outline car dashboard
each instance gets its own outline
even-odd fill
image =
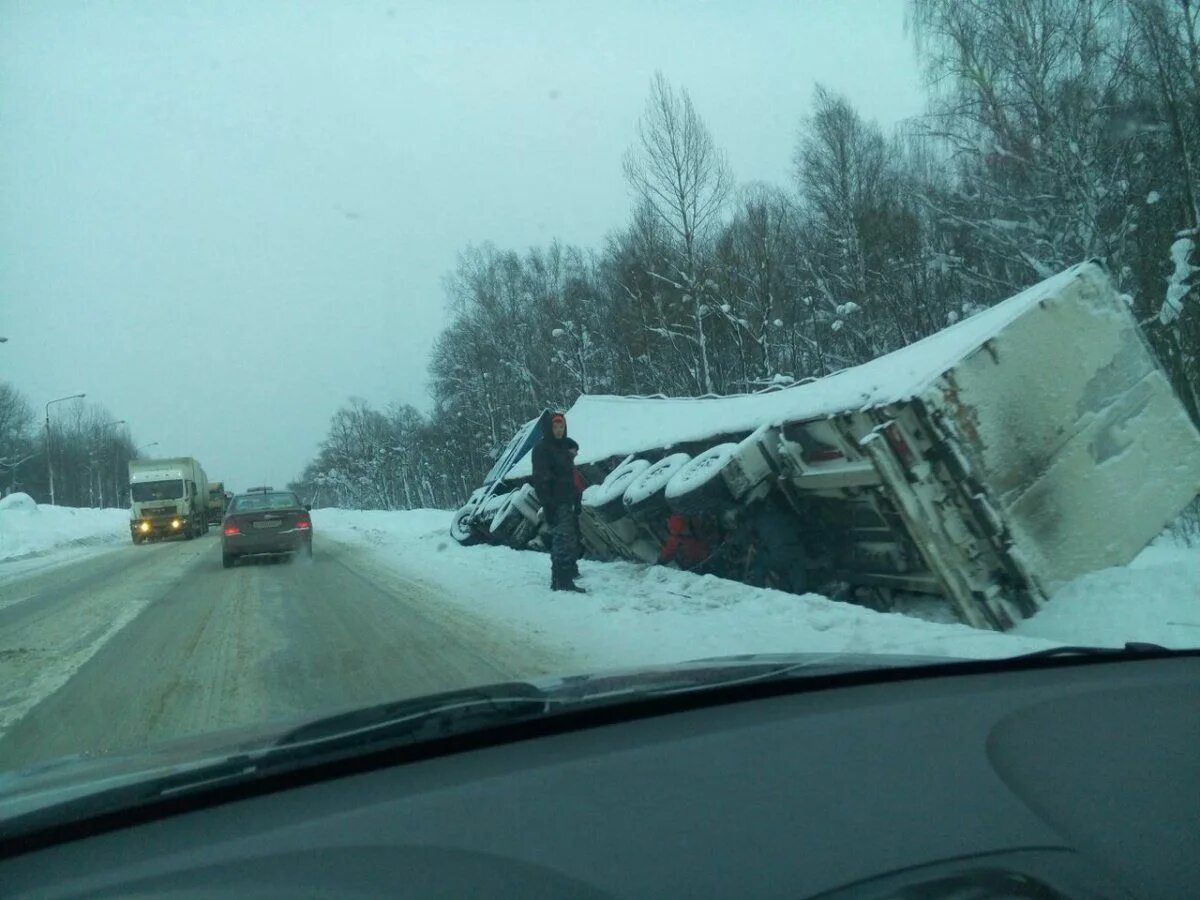
[[[1200,896],[1200,657],[1110,662],[1074,661],[1015,671],[918,677],[787,692],[565,731],[557,730],[208,806],[22,852],[0,861],[0,885],[5,895],[52,897],[160,896],[453,897],[1177,897]]]

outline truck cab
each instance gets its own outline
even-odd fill
[[[131,506],[130,527],[132,543],[139,544],[147,540],[181,535],[189,540],[208,531],[208,485],[203,470],[191,457],[159,460],[130,460],[129,467]]]
[[[210,525],[219,525],[223,519],[228,503],[228,495],[225,491],[222,482],[209,482],[207,506],[208,521]]]

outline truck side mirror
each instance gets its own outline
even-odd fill
[[[304,505],[304,509],[307,511],[311,511],[312,507],[311,504],[307,503],[305,504]]]

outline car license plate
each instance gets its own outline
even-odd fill
[[[258,529],[275,528],[281,524],[279,520],[261,520],[253,523],[253,527]]]

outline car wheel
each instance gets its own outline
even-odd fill
[[[468,546],[479,543],[480,539],[471,526],[471,518],[473,511],[472,506],[463,506],[455,514],[450,527],[451,536],[461,545]]]
[[[721,475],[739,446],[735,443],[725,443],[713,447],[695,457],[672,477],[665,490],[666,501],[673,512],[685,515],[691,515],[707,512],[716,512],[735,507],[738,503]]]
[[[222,553],[222,562],[223,568],[231,568],[234,566],[236,559],[234,555],[226,553]]]
[[[306,544],[305,553],[306,557],[311,559],[313,556],[313,549],[312,542],[310,539]]]

